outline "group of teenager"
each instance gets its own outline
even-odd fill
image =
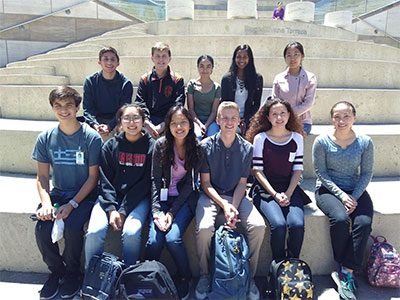
[[[218,214],[224,215],[226,228],[234,229],[240,223],[246,234],[250,252],[251,282],[247,297],[252,300],[260,299],[260,293],[254,281],[261,247],[265,233],[265,217],[270,227],[272,258],[277,261],[290,257],[300,257],[304,233],[304,205],[310,201],[299,185],[303,169],[303,138],[311,132],[311,109],[315,98],[316,76],[303,68],[304,48],[299,42],[290,42],[282,52],[288,68],[274,78],[271,98],[261,104],[264,77],[256,72],[252,50],[249,45],[239,45],[234,51],[230,68],[219,84],[211,79],[215,61],[208,55],[201,55],[197,61],[199,77],[188,82],[186,109],[184,79],[170,69],[171,53],[169,46],[159,42],[152,47],[151,58],[154,64],[152,71],[141,76],[135,102],[131,104],[133,89],[131,81],[118,71],[119,59],[117,51],[111,47],[103,48],[99,54],[100,71],[86,78],[84,85],[83,106],[86,124],[81,124],[76,118],[82,99],[77,90],[64,86],[51,90],[49,100],[59,125],[39,135],[32,156],[37,162],[37,186],[41,202],[37,211],[36,240],[44,261],[51,272],[40,293],[41,299],[52,299],[59,293],[63,299],[72,297],[80,290],[80,261],[82,249],[85,243],[85,268],[93,256],[103,253],[108,228],[121,232],[123,260],[130,266],[140,259],[159,260],[165,244],[177,267],[177,290],[181,299],[188,299],[192,274],[183,236],[192,219],[196,220],[196,246],[200,270],[200,277],[195,290],[196,299],[205,299],[210,286],[210,247]],[[355,133],[352,126],[356,118],[356,108],[349,102],[339,101],[330,110],[333,130],[316,138],[313,147],[313,162],[317,178],[315,195],[318,207],[329,217],[333,253],[340,267],[331,274],[338,286],[338,293],[345,299],[355,299],[356,285],[353,272],[361,269],[363,255],[371,228],[373,207],[366,188],[372,177],[373,161],[373,144],[369,137]],[[65,249],[61,256],[57,243],[52,243],[51,234],[54,220],[63,218],[65,225],[64,231]],[[140,255],[143,227],[147,220],[149,228],[144,255]],[[247,196],[247,178],[256,177]],[[50,165],[52,169],[52,189],[50,189]],[[86,236],[84,224],[89,220]],[[60,204],[55,211],[54,203]]]

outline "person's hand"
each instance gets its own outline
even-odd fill
[[[40,221],[54,220],[54,208],[50,201],[49,203],[42,204],[41,208],[36,211],[36,215],[37,219],[42,220]]]
[[[164,232],[165,230],[165,221],[166,217],[164,213],[160,211],[159,213],[153,214],[153,217],[154,223],[160,231]]]
[[[274,197],[274,199],[281,207],[285,207],[289,206],[290,202],[290,198],[288,198],[286,194],[283,192],[279,193],[276,193]]]
[[[236,223],[240,222],[241,220],[238,218],[239,214],[238,210],[235,207],[235,206],[228,202],[227,201],[224,205],[223,209],[226,220],[225,226],[231,229],[235,229],[236,227]]]
[[[105,124],[102,124],[98,125],[98,132],[103,138],[107,137],[110,133],[111,131],[111,127],[109,125]]]
[[[206,126],[202,123],[200,122],[199,126],[201,130],[202,135],[205,136],[206,136],[207,132],[207,127],[209,126]]]
[[[342,202],[346,210],[348,215],[350,215],[356,208],[358,203],[354,199],[353,197],[347,194],[346,193],[344,200],[343,198]]]
[[[116,231],[120,231],[122,228],[125,220],[125,216],[124,214],[120,214],[118,211],[114,210],[113,210],[109,212],[109,223],[115,232]]]
[[[67,219],[70,214],[73,210],[74,209],[72,205],[70,203],[66,203],[58,208],[56,214],[55,218],[58,219],[63,219],[63,220]]]
[[[158,139],[160,137],[158,131],[156,130],[156,126],[155,126],[150,122],[146,120],[145,123],[145,128],[150,135],[155,139]]]
[[[172,224],[174,217],[172,213],[170,212],[169,212],[165,214],[165,220],[164,231],[168,231],[170,228]]]
[[[165,123],[163,122],[159,124],[160,125],[155,126],[155,129],[158,134],[158,136],[161,136],[163,134],[165,127]]]

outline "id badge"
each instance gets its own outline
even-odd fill
[[[168,188],[161,188],[160,195],[160,201],[167,201],[168,197]]]
[[[76,164],[79,165],[84,165],[84,152],[80,151],[77,151],[76,154]]]

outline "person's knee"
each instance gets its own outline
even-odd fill
[[[171,231],[165,237],[166,242],[169,246],[172,245],[180,244],[184,241],[183,240],[182,236],[178,233]]]
[[[353,226],[355,230],[359,230],[371,232],[372,222],[372,218],[368,216],[357,216],[354,222]]]
[[[49,238],[51,235],[53,225],[52,225],[53,223],[49,221],[38,221],[35,227],[35,234],[37,239]]]
[[[72,222],[64,222],[64,237],[67,239],[81,238],[83,235],[84,234],[83,229],[82,227],[78,226]]]
[[[197,239],[202,241],[205,240],[211,239],[212,235],[213,236],[215,229],[215,227],[211,225],[209,226],[203,226],[200,224],[196,230],[196,233]]]

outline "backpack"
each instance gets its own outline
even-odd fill
[[[268,286],[267,293],[270,299],[275,299],[279,300],[284,299],[313,299],[313,287],[311,270],[307,263],[297,258],[287,258],[279,262],[272,260],[270,267],[268,278]]]
[[[86,270],[81,292],[81,299],[94,300],[92,299],[105,300],[114,299],[115,291],[115,285],[118,279],[118,278],[124,267],[123,262],[119,261],[118,257],[112,254],[104,252],[102,255],[94,255],[91,259],[87,270]]]
[[[175,286],[165,266],[161,263],[157,261],[146,261],[128,267],[123,271],[118,279],[116,286],[117,291],[116,294],[118,299],[130,300],[133,299],[179,299],[177,291]]]
[[[249,259],[249,249],[246,241],[243,235],[228,229],[227,230],[222,224],[215,233],[212,241],[210,269],[210,272],[212,276],[211,289],[208,295],[208,299],[247,299],[247,294],[250,283],[251,273]]]
[[[386,287],[400,287],[400,258],[399,254],[393,246],[388,243],[385,237],[381,236],[375,237],[371,235],[373,242],[369,255],[367,266],[367,270],[368,278],[370,284],[375,286]],[[382,242],[379,241],[379,238],[382,238]]]

